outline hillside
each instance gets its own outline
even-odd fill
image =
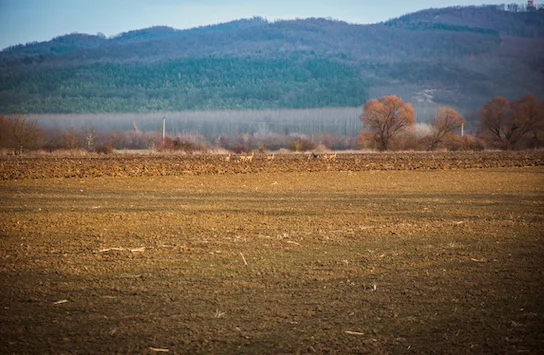
[[[15,46],[0,52],[0,113],[138,112],[193,109],[306,108],[362,105],[369,97],[395,93],[412,102],[452,105],[461,109],[475,108],[496,95],[518,97],[528,92],[544,97],[544,11],[514,12],[493,6],[461,7],[425,10],[375,25],[356,25],[338,21],[311,18],[302,20],[269,22],[259,17],[187,30],[157,27],[123,33],[111,38],[82,34],[69,34],[46,42]]]
[[[541,11],[522,11],[513,9],[509,10],[503,6],[492,6],[478,7],[470,6],[468,7],[451,7],[439,9],[429,9],[406,15],[387,21],[386,25],[398,27],[403,27],[417,29],[422,29],[432,27],[453,30],[473,30],[485,32],[494,32],[499,33],[503,36],[511,36],[535,38],[544,37],[544,18]]]

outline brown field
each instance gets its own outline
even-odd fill
[[[271,161],[257,155],[252,162],[225,161],[225,156],[147,157],[119,156],[56,158],[0,157],[0,354],[69,354],[152,353],[277,354],[306,353],[539,353],[544,345],[544,170],[542,152],[427,154],[339,154],[335,160],[308,161],[304,155],[277,156]]]
[[[333,159],[326,159],[323,153],[316,159],[309,159],[309,154],[276,154],[273,160],[269,160],[270,154],[257,154],[251,162],[241,161],[241,155],[233,155],[229,158],[224,154],[196,154],[192,155],[170,154],[157,155],[153,154],[144,155],[140,154],[84,155],[63,155],[59,157],[50,154],[30,156],[0,157],[0,180],[56,178],[123,177],[205,175],[276,173],[339,171],[409,170],[467,169],[540,166],[544,165],[544,151],[535,151],[497,152],[493,151],[481,152],[456,152],[444,153],[436,152],[345,154],[339,154]]]

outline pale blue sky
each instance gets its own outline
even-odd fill
[[[475,0],[416,0],[412,1],[402,0],[379,1],[373,0],[314,0],[310,1],[298,0],[0,0],[0,49],[12,45],[36,41],[45,41],[57,36],[75,32],[93,34],[101,33],[110,36],[131,30],[140,29],[157,25],[165,25],[179,29],[183,29],[256,16],[261,16],[270,20],[315,17],[328,17],[353,23],[367,24],[379,22],[411,12],[432,7],[436,8],[457,5],[475,5],[500,3],[500,1]]]

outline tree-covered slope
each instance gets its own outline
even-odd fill
[[[333,106],[355,106],[365,99],[365,88],[367,84],[361,72],[346,64],[326,59],[302,59],[294,54],[285,59],[243,58],[181,58],[144,64],[139,62],[123,63],[100,63],[79,67],[61,68],[22,74],[14,81],[3,85],[0,95],[0,105],[6,112],[35,112],[52,113],[85,112],[135,112],[161,110],[268,108],[299,108]]]
[[[269,22],[261,18],[256,18],[186,30],[158,27],[127,32],[111,38],[79,34],[58,37],[48,42],[15,46],[0,52],[0,113],[111,112],[127,112],[165,110],[249,108],[294,108],[340,106],[360,106],[378,88],[393,93],[410,88],[407,93],[433,89],[436,103],[467,105],[481,102],[497,95],[520,96],[527,92],[542,95],[544,53],[542,49],[544,11],[518,12],[500,10],[495,7],[468,7],[426,10],[374,25],[354,25],[339,21],[315,19]]]
[[[544,37],[544,21],[543,10],[535,11],[527,11],[527,9],[515,4],[509,5],[475,6],[462,6],[423,10],[415,13],[405,15],[398,18],[392,19],[386,22],[387,26],[403,27],[415,29],[419,28],[426,29],[431,27],[451,30],[480,31],[491,31],[506,36],[528,37],[531,38]]]

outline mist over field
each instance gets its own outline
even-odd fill
[[[363,126],[359,119],[361,108],[325,108],[321,109],[237,110],[211,111],[185,111],[169,112],[98,114],[60,114],[30,115],[29,118],[34,119],[45,129],[66,129],[70,127],[78,129],[93,127],[101,131],[122,131],[137,130],[147,132],[162,131],[163,119],[166,119],[166,132],[171,135],[192,133],[206,136],[217,135],[230,135],[240,133],[259,134],[263,135],[272,134],[306,134],[327,133],[339,135],[357,135]]]

